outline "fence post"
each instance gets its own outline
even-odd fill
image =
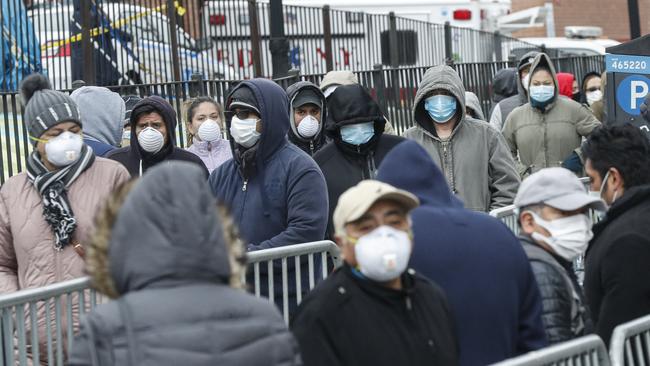
[[[325,4],[322,9],[323,26],[324,40],[325,53],[326,63],[326,71],[328,72],[333,70],[333,63],[332,40],[331,21],[330,6]]]
[[[180,62],[179,48],[178,47],[176,9],[174,0],[167,0],[167,15],[169,23],[170,40],[172,51],[172,53],[173,81],[181,81]]]
[[[289,60],[288,56],[289,48],[289,42],[285,35],[284,22],[284,18],[282,0],[270,0],[270,25],[271,37],[269,46],[272,56],[273,78],[280,78],[287,75],[289,68]]]
[[[373,84],[376,90],[377,101],[381,108],[384,115],[387,115],[388,108],[386,99],[385,94],[385,88],[386,88],[384,75],[383,68],[382,64],[375,64],[373,67],[372,78],[373,76]]]
[[[495,60],[500,63],[503,59],[502,42],[501,34],[499,31],[495,31],[497,32],[494,32],[494,46]]]
[[[248,0],[249,21],[250,27],[251,43],[254,72],[254,77],[262,77],[262,67],[261,62],[262,60],[260,46],[261,41],[260,37],[258,15],[256,0]]]
[[[91,17],[91,1],[80,1],[81,28],[82,44],[83,68],[83,78],[87,86],[88,85],[95,85],[96,78],[95,71],[95,64],[93,58],[93,43],[91,37],[91,30],[92,26]]]
[[[205,95],[204,76],[202,73],[196,72],[192,74],[191,79],[192,82],[190,83],[189,94],[192,99],[196,97]]]
[[[445,51],[446,63],[448,64],[453,61],[453,57],[452,34],[452,29],[449,21],[446,21],[444,25],[444,33]]]
[[[389,12],[389,41],[390,63],[391,67],[395,68],[399,67],[399,53],[398,40],[396,20],[396,16],[394,12]]]

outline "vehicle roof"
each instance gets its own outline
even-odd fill
[[[521,41],[537,45],[544,45],[549,48],[585,49],[594,51],[605,55],[605,49],[608,47],[620,44],[620,42],[609,39],[573,39],[562,37],[551,37],[543,38],[521,38]]]

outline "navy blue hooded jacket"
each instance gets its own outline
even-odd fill
[[[464,209],[459,201],[450,191],[444,177],[426,151],[415,142],[407,141],[396,146],[384,159],[380,166],[377,179],[414,194],[420,199],[421,206],[412,211],[414,245],[410,266],[439,285],[446,293],[454,316],[459,340],[461,365],[486,365],[527,352],[545,347],[547,343],[541,316],[542,308],[540,293],[525,252],[512,232],[504,225],[485,214]]]

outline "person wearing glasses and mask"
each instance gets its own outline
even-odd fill
[[[476,123],[466,114],[466,100],[465,89],[457,72],[449,66],[442,65],[431,68],[425,73],[416,93],[413,111],[415,125],[405,132],[404,136],[419,143],[430,155],[436,164],[442,171],[452,191],[464,204],[467,209],[485,212],[512,204],[519,185],[519,180],[514,161],[508,150],[506,142],[498,131],[485,123]]]
[[[130,145],[110,152],[107,157],[124,165],[133,178],[141,176],[150,168],[162,162],[174,160],[187,161],[199,165],[204,171],[207,179],[209,174],[202,160],[196,155],[183,149],[176,147],[176,132],[177,120],[175,111],[169,102],[158,96],[151,96],[143,99],[136,104],[131,112],[130,119]]]
[[[515,109],[509,116],[506,121],[503,132],[514,158],[518,160],[519,165],[518,170],[523,178],[544,168],[562,166],[563,162],[575,158],[583,137],[587,136],[597,127],[601,124],[587,107],[567,98],[559,98],[559,86],[555,70],[549,57],[541,52],[534,60],[531,68],[529,84],[529,103]]]
[[[300,346],[305,365],[376,365],[458,365],[458,351],[457,340],[448,304],[442,291],[438,286],[408,268],[413,247],[410,211],[419,205],[418,199],[412,194],[379,181],[364,180],[341,195],[334,214],[335,240],[341,248],[344,264],[321,283],[303,300],[292,321],[291,328]]]
[[[25,108],[23,118],[34,151],[27,156],[26,171],[9,178],[0,188],[0,294],[6,294],[25,289],[41,287],[58,282],[70,280],[84,276],[84,257],[89,238],[94,229],[93,219],[97,211],[116,188],[128,180],[129,175],[125,168],[116,162],[95,156],[92,149],[83,142],[82,117],[76,104],[67,94],[52,90],[48,79],[39,73],[26,78],[21,85],[21,95]],[[40,354],[43,361],[47,358],[45,304],[40,302],[37,308],[40,343]],[[69,320],[65,315],[60,326],[64,329]],[[31,344],[32,337],[27,337],[28,349],[38,346]],[[78,303],[71,312],[78,314]],[[62,341],[55,337],[54,342]]]
[[[226,125],[230,132],[230,141],[233,157],[211,173],[209,183],[216,198],[230,209],[248,250],[253,251],[322,240],[325,233],[328,203],[325,179],[315,162],[304,152],[288,141],[287,134],[289,127],[289,101],[286,93],[278,84],[265,79],[254,79],[242,82],[231,91],[225,105],[227,112]],[[297,306],[295,276],[290,276],[288,289],[289,311]],[[283,304],[282,276],[275,276],[274,290],[276,303]],[[268,296],[268,279],[265,267],[260,273],[261,295]],[[301,271],[302,291],[308,289],[309,280],[308,271]],[[294,273],[293,263],[289,263],[288,273]],[[274,273],[280,273],[281,267],[277,267]],[[254,279],[251,275],[249,283]]]

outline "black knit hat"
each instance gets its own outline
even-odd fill
[[[52,89],[48,78],[41,74],[32,74],[23,80],[20,87],[20,91],[23,103],[25,107],[24,119],[29,135],[34,138],[38,138],[48,129],[62,122],[74,122],[80,126],[82,125],[80,113],[76,104],[69,95]],[[37,141],[30,139],[34,146]]]

